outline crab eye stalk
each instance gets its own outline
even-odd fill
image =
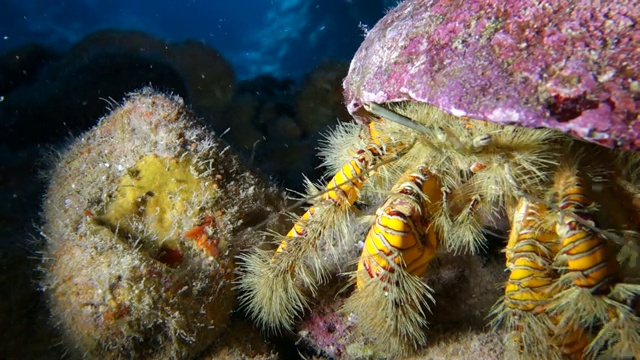
[[[492,143],[491,142],[492,138],[490,134],[483,134],[474,138],[472,142],[472,148],[476,151],[481,151],[487,146]]]

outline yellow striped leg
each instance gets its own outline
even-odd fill
[[[360,259],[358,267],[359,273],[364,274],[363,269],[370,278],[380,278],[384,280],[398,268],[416,276],[422,276],[434,256],[437,245],[437,237],[432,228],[428,232],[429,222],[424,216],[427,211],[425,200],[432,202],[441,200],[442,195],[438,179],[434,176],[423,166],[416,171],[405,174],[391,191],[394,193],[376,213],[376,219],[365,239],[363,253]],[[358,277],[357,288],[363,288],[363,279]]]
[[[562,241],[562,249],[554,261],[563,274],[558,283],[562,290],[555,295],[549,310],[558,316],[560,327],[570,326],[599,329],[584,356],[597,357],[604,349],[608,356],[616,358],[640,354],[640,319],[630,304],[640,296],[640,285],[621,283],[617,262],[608,240],[594,229],[583,225],[584,221],[591,221],[589,212],[595,209],[589,197],[590,184],[574,170],[569,170],[560,177],[557,185],[559,206],[563,211],[555,228]]]
[[[343,210],[351,206],[357,200],[359,191],[364,183],[366,173],[376,166],[379,161],[387,154],[387,150],[378,136],[380,136],[375,127],[376,123],[372,122],[370,125],[370,131],[373,137],[373,142],[364,148],[357,151],[352,160],[345,164],[341,168],[328,183],[325,190],[322,194],[321,203],[330,206]],[[285,238],[281,241],[280,245],[276,251],[278,253],[286,251],[290,238],[295,238],[308,236],[306,224],[314,217],[316,210],[316,206],[311,206],[294,225]],[[328,224],[318,224],[325,227]],[[313,234],[314,237],[318,237],[318,234]]]
[[[423,165],[416,170],[405,173],[393,188],[392,193],[376,214],[376,219],[365,239],[363,252],[359,262],[356,274],[356,289],[345,304],[344,311],[354,316],[362,333],[375,339],[377,346],[383,350],[406,352],[426,342],[423,328],[427,323],[424,310],[428,308],[428,300],[433,301],[431,290],[421,279],[436,252],[437,235],[429,223],[430,215],[442,198],[440,181]]]
[[[509,240],[506,249],[506,266],[510,273],[509,279],[505,287],[505,295],[496,305],[492,311],[494,318],[491,326],[505,325],[507,332],[505,343],[509,356],[515,358],[523,357],[528,358],[540,357],[545,358],[560,359],[566,356],[573,358],[580,358],[589,341],[582,329],[576,328],[557,328],[557,319],[544,311],[554,291],[553,285],[559,276],[552,266],[553,259],[561,246],[556,233],[550,229],[550,224],[545,224],[548,209],[543,205],[521,198],[514,212]]]
[[[278,332],[282,329],[292,330],[294,320],[309,304],[309,295],[313,295],[318,284],[326,274],[327,253],[319,250],[317,244],[319,240],[326,240],[330,246],[333,239],[342,237],[336,227],[345,225],[347,211],[356,200],[365,178],[385,157],[394,155],[403,145],[390,139],[376,130],[379,121],[370,123],[371,140],[369,144],[355,152],[354,157],[341,168],[330,181],[321,197],[294,225],[287,235],[280,238],[280,244],[275,253],[261,250],[241,256],[243,263],[238,288],[241,292],[240,300],[250,316],[264,328],[273,332]]]
[[[590,220],[588,211],[593,205],[586,193],[585,182],[580,176],[571,176],[565,179],[560,195],[559,208],[573,214],[563,214],[557,225],[556,231],[561,238],[563,246],[560,257],[566,262],[567,272],[566,276],[571,279],[575,286],[588,289],[594,294],[608,294],[612,285],[617,279],[618,265],[608,246],[607,240],[598,234],[582,225],[575,218],[579,216],[584,220]]]

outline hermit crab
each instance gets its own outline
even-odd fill
[[[640,219],[640,135],[640,2],[616,0],[606,3],[514,0],[505,2],[406,0],[393,9],[369,31],[353,59],[344,84],[345,103],[357,123],[338,126],[321,151],[332,177],[323,190],[309,185],[310,206],[286,235],[276,235],[277,250],[257,250],[244,256],[239,283],[245,308],[255,321],[268,330],[291,329],[297,317],[310,306],[320,284],[328,280],[328,267],[344,250],[361,243],[361,255],[352,267],[344,266],[353,285],[343,291],[351,292],[342,309],[369,338],[392,354],[406,355],[427,344],[428,308],[435,309],[430,286],[423,280],[437,249],[475,253],[485,245],[485,233],[505,231],[506,291],[489,316],[491,325],[504,331],[508,358],[580,358],[637,356],[640,352],[640,328],[637,260]],[[355,227],[365,221],[368,229],[360,240]]]

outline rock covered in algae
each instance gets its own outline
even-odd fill
[[[224,330],[235,301],[233,288],[234,272],[233,258],[237,251],[262,241],[262,235],[252,229],[253,225],[275,222],[283,200],[279,193],[241,165],[228,148],[194,120],[181,99],[146,88],[129,96],[122,106],[117,107],[93,129],[80,137],[61,155],[52,172],[44,204],[42,233],[46,239],[44,267],[46,272],[43,287],[49,300],[52,320],[60,328],[64,343],[73,353],[86,358],[189,358],[199,353],[219,337]]]

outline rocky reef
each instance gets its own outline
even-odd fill
[[[63,340],[70,353],[90,358],[189,358],[201,353],[226,331],[235,301],[233,287],[234,257],[240,250],[259,244],[263,235],[252,226],[275,224],[283,203],[281,193],[241,164],[229,148],[195,121],[180,97],[166,95],[146,88],[130,95],[121,106],[114,104],[112,112],[100,121],[98,126],[81,136],[55,161],[44,203],[44,223],[41,229],[47,243],[43,258],[46,275],[43,285],[51,310],[52,321],[63,334]]]

